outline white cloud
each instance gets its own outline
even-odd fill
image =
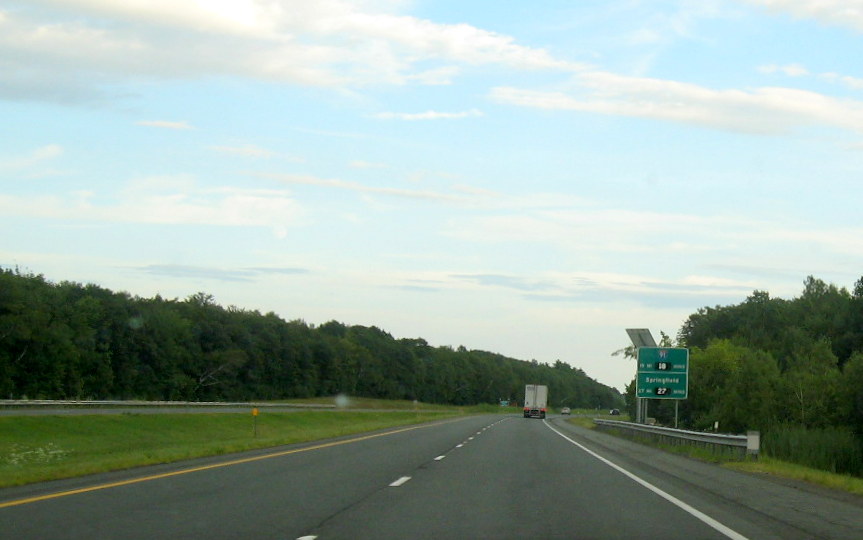
[[[35,149],[23,156],[7,158],[0,158],[0,170],[15,171],[32,168],[45,162],[53,160],[63,154],[63,148],[55,144],[50,144]]]
[[[841,75],[830,72],[819,74],[819,78],[830,82],[843,84],[849,88],[856,90],[863,90],[863,78]]]
[[[435,86],[450,85],[455,77],[461,72],[461,69],[455,66],[445,66],[419,72],[405,77],[409,81],[415,81],[424,85]]]
[[[366,194],[375,194],[456,205],[462,209],[483,210],[536,210],[547,211],[564,208],[591,208],[594,204],[582,198],[562,193],[535,193],[508,195],[490,190],[462,184],[456,184],[447,189],[438,191],[424,190],[415,190],[385,186],[370,186],[361,183],[332,178],[328,179],[309,175],[268,173],[256,173],[257,176],[291,184],[298,184],[345,190]],[[443,173],[433,173],[437,176],[447,176]],[[422,176],[427,173],[418,173]]]
[[[473,117],[479,117],[484,116],[482,112],[476,109],[454,113],[433,111],[431,110],[420,113],[403,113],[385,112],[374,115],[375,118],[384,119],[395,119],[411,121],[420,120],[455,119],[459,119]]]
[[[849,99],[840,99],[809,91],[777,87],[766,87],[749,90],[717,90],[693,84],[668,80],[625,76],[604,72],[589,72],[578,76],[583,91],[574,93],[551,92],[505,87],[494,88],[490,96],[497,102],[538,108],[580,111],[614,115],[650,118],[738,132],[766,134],[786,133],[800,127],[810,125],[823,125],[863,132],[863,102]]]
[[[90,14],[154,25],[180,27],[204,32],[238,34],[258,34],[272,31],[274,19],[282,13],[282,9],[278,2],[259,2],[252,0],[213,0],[190,2],[180,2],[173,0],[125,0],[121,2],[110,0],[42,0],[43,5],[61,4]]]
[[[859,32],[863,32],[863,1],[859,0],[742,0],[747,3],[762,6],[773,12],[788,13],[797,18],[806,19],[812,19],[826,24],[849,27]]]
[[[642,10],[640,21],[641,26],[627,37],[627,41],[632,44],[638,46],[666,43],[679,38],[694,39],[700,39],[698,25],[703,19],[712,19],[722,16],[728,16],[727,7],[724,11],[715,0],[702,0],[698,2],[680,2],[673,6],[672,10],[657,9],[653,6],[640,3],[630,3],[629,8],[636,10]]]
[[[529,301],[520,308],[528,309],[531,303],[541,303],[546,306],[556,305],[583,306],[603,306],[602,312],[614,305],[626,304],[633,305],[650,305],[655,308],[699,305],[706,301],[717,301],[724,298],[737,299],[744,297],[758,286],[754,280],[736,280],[706,275],[694,274],[663,278],[632,273],[579,271],[545,271],[526,273],[421,271],[406,273],[390,272],[374,274],[380,288],[393,287],[425,293],[430,291],[441,295],[457,294],[486,295],[491,294],[507,303],[519,299]]]
[[[184,121],[138,121],[136,125],[148,127],[152,127],[176,130],[188,130],[193,128],[188,122]]]
[[[31,5],[3,13],[0,23],[0,95],[17,99],[35,98],[65,100],[92,98],[103,85],[141,78],[188,78],[231,75],[311,85],[340,87],[373,84],[448,84],[464,65],[492,64],[517,69],[574,70],[580,66],[554,58],[543,49],[520,45],[511,37],[463,24],[440,24],[419,18],[381,11],[393,8],[389,3],[352,3],[336,0],[278,2],[261,0],[223,0],[208,2],[178,2],[170,0],[134,0],[119,2],[111,0],[32,0]]]
[[[196,187],[194,179],[187,176],[169,176],[144,178],[129,183],[116,197],[109,197],[90,191],[85,191],[47,196],[17,196],[0,194],[0,213],[7,215],[78,221],[187,225],[242,226],[261,226],[274,228],[295,224],[302,215],[302,210],[286,191],[278,190],[227,188],[203,189]]]
[[[763,73],[770,74],[779,72],[791,77],[801,77],[809,74],[808,70],[803,66],[799,64],[790,64],[785,66],[771,65],[760,66],[758,70]]]
[[[524,69],[559,69],[566,70],[581,69],[581,65],[554,59],[544,50],[517,45],[512,37],[483,30],[467,24],[444,25],[412,17],[381,14],[369,14],[353,12],[336,18],[324,17],[324,21],[331,23],[330,30],[343,31],[400,45],[431,58],[445,58],[468,64],[502,64]]]
[[[478,253],[508,245],[511,251],[518,245],[532,254],[527,258],[541,263],[526,265],[541,270],[546,267],[541,261],[568,260],[583,273],[610,268],[630,267],[639,268],[640,280],[653,283],[678,284],[695,294],[702,288],[708,287],[718,291],[721,286],[734,286],[735,282],[723,283],[720,278],[730,279],[728,268],[748,269],[732,272],[745,276],[749,291],[764,286],[766,269],[782,269],[769,277],[772,282],[793,280],[795,288],[804,275],[829,273],[856,279],[860,272],[854,262],[863,257],[863,245],[857,239],[863,237],[863,226],[835,226],[796,220],[763,219],[751,216],[713,215],[628,210],[617,208],[582,205],[562,210],[544,210],[516,209],[495,215],[473,215],[449,220],[443,233],[458,243],[470,243]],[[835,261],[826,268],[819,268],[822,261]],[[627,289],[612,287],[603,279],[604,286],[617,290]],[[716,278],[707,272],[717,271]]]
[[[145,197],[152,193],[161,192],[189,192],[197,190],[195,176],[187,174],[170,174],[168,175],[157,175],[135,178],[127,182],[122,189],[122,196],[132,199],[140,196]]]
[[[269,178],[290,184],[300,184],[340,189],[369,194],[378,194],[410,199],[430,201],[449,202],[459,202],[463,199],[457,196],[445,193],[430,191],[412,190],[388,187],[368,186],[357,182],[353,182],[337,179],[326,179],[309,175],[260,173],[258,176]]]
[[[849,88],[856,90],[863,90],[863,78],[855,77],[831,72],[827,72],[816,74],[811,73],[803,66],[799,64],[790,64],[785,66],[771,65],[765,65],[758,68],[759,72],[767,74],[781,73],[791,77],[796,77],[813,76],[824,81],[836,84],[841,84]]]
[[[222,145],[210,146],[209,149],[222,154],[247,158],[264,159],[275,159],[295,163],[304,163],[305,159],[303,157],[291,154],[278,152],[251,144],[243,144],[241,145]]]
[[[32,159],[36,161],[40,161],[45,160],[52,159],[59,156],[63,153],[63,148],[58,145],[52,144],[36,149],[32,154]]]
[[[477,217],[451,222],[446,234],[463,240],[482,243],[503,243],[520,242],[530,245],[548,245],[567,252],[583,253],[592,257],[599,254],[692,253],[717,252],[727,248],[734,237],[762,224],[748,219],[722,216],[702,216],[683,214],[632,211],[612,208],[593,207],[583,204],[575,208],[553,209],[514,210],[507,214]],[[700,231],[696,236],[689,231]]]
[[[294,223],[302,213],[300,208],[290,195],[282,190],[247,189],[230,187],[214,188],[199,188],[194,178],[187,175],[146,177],[129,183],[115,205],[93,205],[88,212],[107,221],[127,221],[147,223],[216,225],[225,226],[257,226],[276,227]],[[84,204],[91,205],[88,199]]]

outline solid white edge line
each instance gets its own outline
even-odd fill
[[[602,462],[625,475],[634,481],[687,512],[729,538],[735,540],[747,540],[749,539],[677,498],[669,494],[625,469],[619,466],[568,437],[553,427],[544,420],[545,425],[552,431],[579,448]]]
[[[390,487],[398,487],[402,485],[411,479],[412,478],[408,476],[404,476],[389,484]]]

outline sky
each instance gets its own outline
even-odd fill
[[[183,298],[205,291],[219,303],[318,325],[330,321],[378,327],[398,338],[424,338],[429,344],[491,351],[518,359],[569,363],[601,382],[622,390],[635,374],[634,362],[611,354],[629,344],[625,328],[648,328],[674,337],[687,318],[702,307],[742,303],[756,289],[784,299],[799,296],[807,275],[850,289],[863,273],[863,0],[612,0],[550,1],[300,0],[0,0],[0,267],[44,275],[48,281],[89,283],[143,297]]]

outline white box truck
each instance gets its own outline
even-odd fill
[[[547,395],[548,391],[545,385],[528,384],[525,388],[525,395],[523,411],[524,413],[524,418],[538,418],[545,419],[547,410]]]

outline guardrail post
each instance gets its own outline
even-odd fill
[[[760,431],[747,431],[747,441],[746,452],[747,456],[751,455],[757,460],[760,450]]]

